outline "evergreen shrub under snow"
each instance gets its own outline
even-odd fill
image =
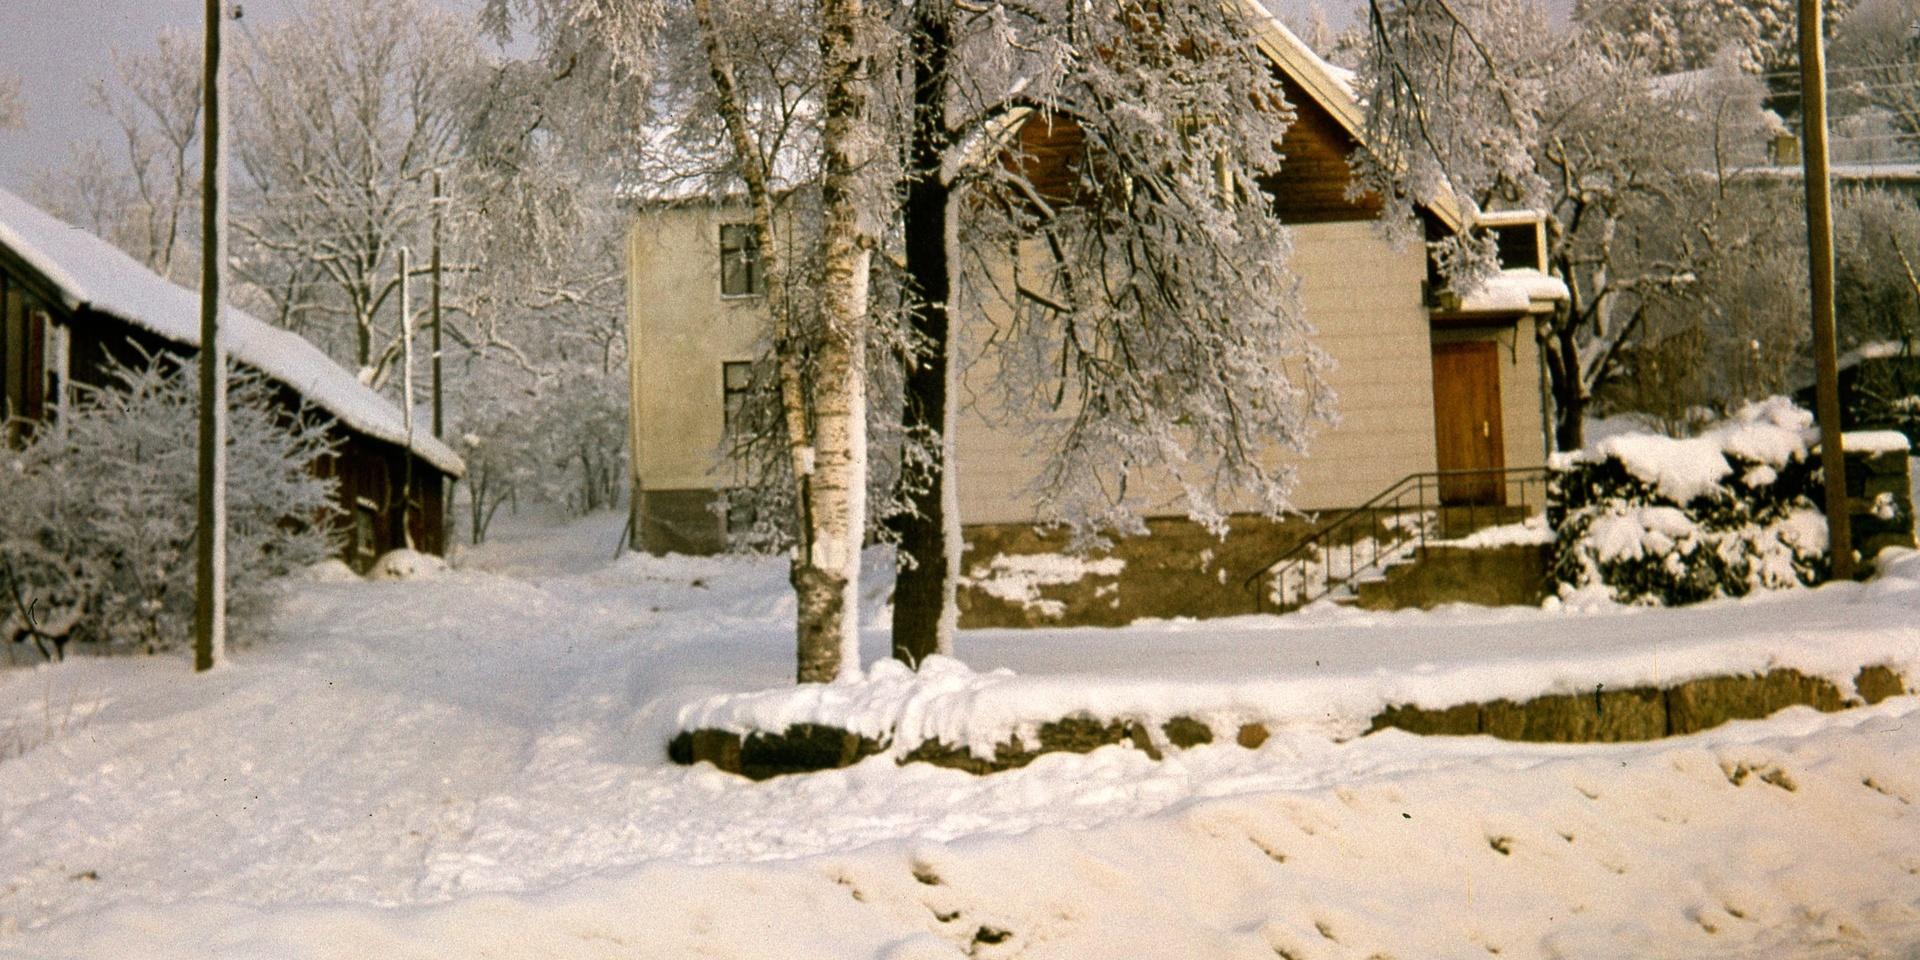
[[[1549,500],[1558,540],[1553,576],[1563,599],[1604,596],[1625,604],[1674,605],[1818,583],[1829,573],[1825,519],[1818,507],[1821,477],[1813,451],[1819,437],[1809,413],[1781,397],[1745,406],[1737,415],[1691,438],[1676,439],[1650,433],[1615,436],[1581,452],[1556,458]]]
[[[0,449],[0,484],[7,505],[0,513],[0,641],[31,642],[46,656],[57,656],[69,642],[90,642],[102,649],[161,651],[187,642],[193,613],[197,456],[197,380],[194,367],[163,356],[135,368],[117,367],[110,389],[77,388],[74,401],[50,423],[38,426],[22,449]],[[313,563],[333,553],[334,483],[314,475],[315,463],[332,450],[324,417],[275,402],[276,385],[258,375],[240,374],[230,381],[227,464],[229,601],[242,608],[268,579]]]

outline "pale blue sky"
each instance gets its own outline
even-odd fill
[[[0,73],[20,76],[27,113],[27,129],[0,132],[0,187],[18,191],[26,186],[36,170],[59,163],[67,154],[69,142],[102,137],[109,129],[86,102],[89,83],[112,74],[110,51],[116,47],[130,52],[148,49],[157,35],[166,28],[197,34],[204,30],[204,0],[0,0]],[[314,0],[243,0],[244,17],[256,27],[287,18],[292,10]],[[439,0],[446,7],[470,15],[480,0]]]

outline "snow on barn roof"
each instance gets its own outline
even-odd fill
[[[200,296],[161,277],[103,239],[57,219],[4,189],[0,189],[0,242],[57,288],[70,309],[85,308],[111,315],[176,343],[197,348],[200,343]],[[223,337],[228,354],[293,390],[355,432],[411,449],[432,465],[455,477],[465,474],[463,461],[453,450],[431,436],[416,432],[410,437],[402,412],[301,336],[272,326],[229,306],[224,317]]]

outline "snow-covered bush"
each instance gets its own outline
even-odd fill
[[[390,551],[380,557],[367,572],[367,579],[377,581],[401,581],[430,579],[441,574],[447,569],[445,561],[439,557],[409,549],[403,548]]]
[[[1825,520],[1817,506],[1820,478],[1817,461],[1810,453],[1818,438],[1810,414],[1779,397],[1744,407],[1736,416],[1689,439],[1649,434],[1621,434],[1557,461],[1549,495],[1558,548],[1553,574],[1563,596],[1602,591],[1619,603],[1684,604],[1722,596],[1741,597],[1757,589],[1780,589],[1817,583],[1829,573]]]
[[[110,388],[76,387],[76,398],[53,422],[38,427],[24,447],[0,454],[6,505],[0,517],[0,634],[10,641],[34,640],[46,656],[57,656],[67,643],[87,639],[106,649],[165,650],[186,640],[192,615],[197,461],[197,381],[192,367],[162,356],[137,367],[114,367]],[[257,375],[240,374],[230,384],[229,401],[227,564],[230,604],[241,609],[267,579],[313,564],[333,551],[333,481],[316,476],[314,466],[331,448],[324,418],[277,402],[278,386]]]

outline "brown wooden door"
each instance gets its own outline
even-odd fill
[[[1440,485],[1442,503],[1503,504],[1504,484],[1498,472],[1504,465],[1497,344],[1490,341],[1464,341],[1433,344],[1434,406],[1438,469],[1442,471],[1478,471],[1482,472],[1442,477]]]

